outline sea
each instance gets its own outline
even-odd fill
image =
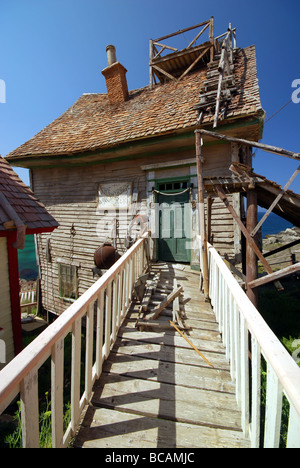
[[[264,222],[261,229],[262,229],[262,237],[264,238],[268,235],[277,234],[282,231],[284,231],[288,228],[293,228],[294,226],[293,224],[287,221],[274,213],[271,212],[268,216],[267,218]],[[260,221],[265,213],[267,211],[259,211],[258,214],[258,221]]]
[[[26,236],[25,246],[24,250],[19,250],[18,257],[19,255],[19,277],[28,281],[36,279],[38,274],[34,238],[33,234]],[[264,239],[267,235],[276,234],[294,226],[291,223],[287,221],[273,213],[270,213],[268,217],[265,221],[262,226],[262,236]],[[264,216],[265,211],[258,212],[258,222]]]
[[[22,250],[18,250],[18,256],[19,276],[21,279],[25,279],[27,281],[36,280],[38,274],[38,270],[36,256],[35,246],[34,235],[26,235],[25,238],[25,248]]]

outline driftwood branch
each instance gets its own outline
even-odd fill
[[[210,136],[214,138],[226,141],[233,142],[243,145],[245,145],[261,149],[268,152],[298,160],[300,160],[300,153],[293,152],[277,147],[261,143],[233,137],[202,129],[195,131],[205,135]]]
[[[180,286],[169,294],[153,311],[153,312],[148,318],[149,320],[156,319],[160,314],[167,306],[169,304],[183,291],[183,287],[181,286]]]
[[[268,275],[259,278],[248,283],[249,288],[254,288],[264,284],[266,284],[270,282],[275,281],[281,278],[289,275],[294,273],[298,271],[300,271],[300,262],[297,263],[293,265],[292,265]]]

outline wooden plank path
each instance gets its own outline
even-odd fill
[[[243,435],[240,424],[241,416],[236,400],[234,385],[230,377],[229,366],[213,311],[199,290],[199,273],[191,270],[189,266],[166,263],[152,264],[152,274],[161,271],[159,287],[151,305],[153,307],[162,300],[164,288],[172,286],[175,278],[184,291],[180,306],[185,312],[184,324],[192,329],[184,333],[214,367],[210,366],[173,327],[166,328],[168,321],[172,319],[172,309],[166,309],[157,320],[161,326],[138,331],[135,327],[137,317],[138,303],[133,305],[119,331],[117,341],[104,365],[101,377],[94,385],[92,401],[86,412],[74,443],[74,447],[93,448],[240,448],[250,447],[249,441]]]

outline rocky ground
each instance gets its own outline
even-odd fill
[[[24,279],[20,279],[19,281],[20,289],[21,292],[27,291],[31,291],[36,289],[36,281],[33,280],[29,281],[28,281]]]
[[[294,227],[285,230],[273,235],[268,235],[263,241],[263,253],[271,251],[295,241],[299,239],[300,241],[300,228]],[[300,261],[300,243],[296,245],[276,254],[267,257],[269,263],[274,270],[283,268],[293,263]]]

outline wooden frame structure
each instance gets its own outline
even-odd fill
[[[159,38],[154,40],[150,39],[150,58],[149,62],[150,72],[150,90],[157,80],[162,82],[165,78],[172,80],[179,81],[193,69],[198,63],[202,59],[206,61],[212,61],[214,56],[215,43],[214,34],[214,16],[208,20],[196,25]],[[173,37],[195,29],[202,28],[188,45],[185,49],[179,50],[161,42]],[[197,46],[195,45],[199,37],[209,28],[209,40]],[[162,57],[162,53],[166,50],[171,51],[169,55]]]
[[[257,305],[257,293],[256,289],[259,285],[274,281],[274,283],[278,290],[282,290],[283,288],[278,280],[283,277],[296,272],[300,270],[300,262],[276,272],[274,272],[259,248],[254,238],[257,232],[265,220],[285,193],[292,182],[300,171],[300,165],[298,167],[284,187],[275,199],[265,214],[261,221],[257,224],[257,193],[255,189],[255,179],[246,175],[246,177],[233,166],[233,170],[239,178],[242,183],[239,188],[236,186],[234,175],[232,181],[230,189],[230,181],[226,180],[225,183],[219,182],[213,184],[213,189],[215,193],[223,202],[233,217],[246,239],[246,283],[247,295],[254,305]],[[272,146],[260,143],[229,136],[202,129],[195,130],[196,138],[196,154],[198,178],[199,215],[201,230],[200,234],[201,238],[201,249],[203,272],[202,270],[205,297],[209,288],[208,282],[209,280],[206,265],[208,265],[207,242],[207,236],[205,226],[204,197],[203,190],[205,186],[201,155],[202,135],[245,146],[249,148],[256,147],[268,152],[291,158],[296,160],[300,160],[300,154],[296,153]],[[229,202],[225,191],[225,187],[232,193],[238,192],[243,190],[247,192],[247,217],[246,227],[233,207]],[[260,260],[268,275],[261,278],[257,278],[257,259]]]

